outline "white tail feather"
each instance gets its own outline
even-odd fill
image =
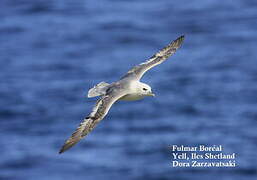
[[[109,84],[105,82],[101,82],[95,86],[88,91],[88,98],[99,96],[104,95],[109,85]]]

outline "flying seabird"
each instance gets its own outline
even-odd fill
[[[92,88],[88,91],[88,98],[100,96],[95,105],[92,111],[84,120],[75,131],[62,147],[59,153],[62,153],[67,150],[73,146],[84,137],[93,130],[98,123],[105,117],[111,107],[116,101],[121,100],[126,100],[130,101],[137,100],[141,99],[147,96],[154,96],[150,86],[144,83],[140,82],[140,80],[146,71],[163,62],[169,57],[174,54],[181,45],[184,39],[183,35],[172,42],[149,59],[145,62],[138,65],[129,70],[119,81],[109,84],[105,82],[101,82]]]

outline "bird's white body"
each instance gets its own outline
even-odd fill
[[[119,99],[119,100],[132,101],[138,100],[142,99],[147,96],[154,96],[154,94],[153,94],[150,86],[146,84],[136,80],[132,81],[130,81],[130,84],[128,94],[127,94]]]
[[[147,96],[154,96],[150,86],[139,81],[145,72],[163,62],[169,57],[176,52],[183,42],[184,36],[181,36],[158,52],[145,62],[142,63],[134,67],[130,70],[118,81],[110,84],[102,82],[90,89],[88,93],[88,97],[101,96],[95,105],[92,111],[84,120],[63,146],[59,152],[62,153],[74,145],[89,133],[93,130],[93,129],[105,116],[108,112],[111,107],[115,102],[119,100],[123,100],[132,101],[141,99]]]
[[[126,95],[119,99],[120,100],[129,101],[133,101],[142,99],[146,96],[145,95],[134,93],[132,94],[130,94]]]
[[[127,80],[126,84],[129,86],[126,88],[128,93],[124,96],[117,100],[133,101],[142,99],[147,96],[154,96],[154,95],[151,90],[151,87],[148,85],[137,80]],[[88,97],[92,97],[99,96],[107,94],[108,88],[108,87],[112,87],[112,84],[104,83],[106,82],[102,82],[91,88],[88,92]]]

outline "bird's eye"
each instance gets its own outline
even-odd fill
[[[148,89],[144,88],[142,89],[145,91]]]

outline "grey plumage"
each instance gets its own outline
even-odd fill
[[[121,79],[130,78],[136,78],[134,79],[140,80],[144,73],[150,69],[166,60],[169,56],[173,55],[176,51],[181,45],[184,39],[184,36],[181,36],[169,44],[161,50],[155,54],[145,62],[142,63],[137,66],[133,67],[132,69],[128,71],[126,75],[121,78]]]
[[[181,46],[182,42],[183,42],[184,36],[182,36],[177,39],[168,45],[145,62],[139,65],[134,67],[128,71],[126,75],[122,77],[119,81],[111,84],[100,83],[93,88],[89,90],[88,96],[91,97],[101,95],[100,99],[96,103],[91,113],[83,121],[72,135],[65,143],[62,147],[59,153],[62,153],[70,148],[74,145],[89,133],[93,130],[98,123],[103,119],[108,112],[112,105],[118,100],[135,100],[140,99],[146,96],[152,96],[154,95],[151,90],[151,87],[146,84],[142,83],[139,81],[146,71],[159,64],[166,60],[170,56],[175,53],[177,49]]]
[[[101,82],[95,86],[88,91],[88,98],[99,96],[104,95],[110,84],[109,84],[105,82]]]
[[[91,132],[94,127],[101,121],[108,112],[113,103],[121,97],[125,95],[126,93],[126,91],[122,91],[120,88],[119,93],[117,90],[110,92],[106,95],[102,96],[96,103],[92,111],[89,116],[87,116],[72,135],[65,143],[61,149],[59,153],[61,153],[67,150],[77,143],[78,141],[84,137],[90,132]]]

